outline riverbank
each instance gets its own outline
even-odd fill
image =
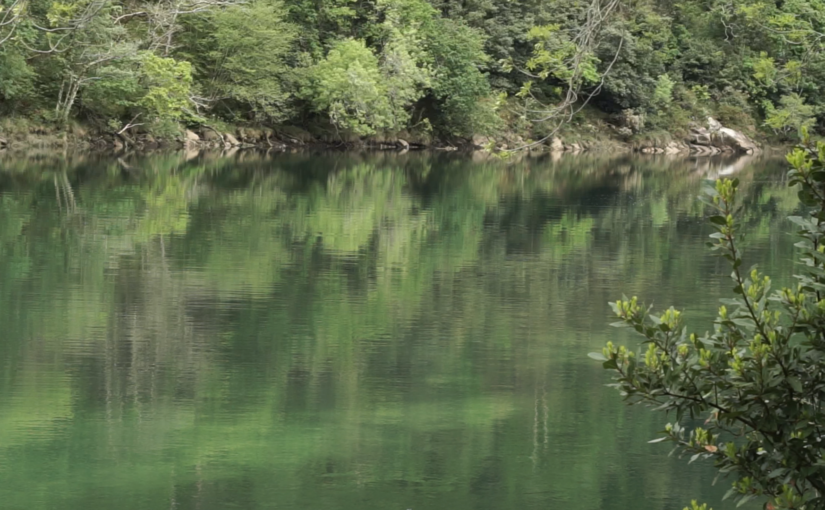
[[[693,124],[688,133],[634,133],[616,129],[596,129],[586,133],[571,129],[536,141],[513,133],[504,133],[493,136],[477,135],[469,139],[441,140],[404,133],[392,136],[346,137],[324,133],[319,134],[294,126],[259,127],[203,126],[183,130],[174,136],[160,136],[135,130],[122,130],[118,132],[105,132],[74,122],[64,128],[27,122],[5,122],[0,125],[0,151],[22,152],[65,149],[99,151],[204,150],[252,149],[278,151],[302,149],[405,151],[410,150],[471,151],[481,150],[506,156],[516,152],[580,153],[585,152],[636,152],[646,154],[677,154],[703,156],[723,154],[755,154],[778,145],[755,140],[741,131],[724,126],[711,117],[703,125]]]

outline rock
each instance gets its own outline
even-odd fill
[[[185,135],[185,142],[190,143],[196,143],[200,141],[200,137],[195,133],[190,130],[186,130]]]
[[[653,145],[649,146],[644,146],[639,149],[639,152],[646,154],[663,154],[667,152],[665,148],[660,147]]]
[[[735,151],[749,154],[753,154],[760,151],[758,144],[746,135],[738,131],[728,128],[722,127],[717,130],[715,138],[716,145]]]
[[[691,132],[688,142],[689,151],[693,154],[704,156],[716,155],[725,152],[748,152],[751,148],[756,149],[756,144],[745,135],[736,131],[724,127],[715,119],[708,117],[708,128],[696,125],[691,126]]]
[[[487,147],[492,141],[490,137],[482,135],[474,135],[472,138],[472,142],[473,146],[479,149],[483,149]]]
[[[294,145],[300,145],[312,143],[315,141],[315,137],[310,133],[307,130],[293,126],[279,126],[274,130],[267,128],[264,129],[264,135],[267,139],[271,136],[275,136],[276,135],[283,140],[285,140]]]
[[[202,132],[202,139],[208,142],[221,142],[223,141],[220,134],[214,130],[209,128],[205,128]]]
[[[240,146],[241,144],[239,141],[233,134],[229,133],[225,133],[224,136],[224,140],[227,145],[234,147]]]
[[[664,152],[667,154],[677,154],[688,151],[688,148],[684,145],[678,142],[672,141],[665,147]]]
[[[696,145],[706,146],[710,146],[712,142],[712,138],[710,134],[706,132],[699,132],[692,134],[690,142]]]
[[[411,148],[423,148],[430,144],[432,140],[426,133],[405,131],[398,132],[397,138],[405,140],[409,143]]]
[[[262,140],[263,136],[262,131],[256,129],[248,128],[240,128],[239,131],[240,138],[244,143],[255,144]]]
[[[549,140],[549,144],[551,152],[563,152],[565,149],[563,141],[560,137],[554,137]]]
[[[689,138],[690,152],[701,155],[709,155],[718,154],[724,152],[733,152],[751,154],[756,153],[760,151],[759,146],[749,137],[743,133],[726,127],[711,117],[707,118],[708,128],[696,125],[691,126],[691,133]],[[707,149],[700,149],[697,147],[704,147]]]
[[[402,150],[409,150],[410,146],[410,144],[406,141],[400,138],[397,142],[397,148],[401,149]]]

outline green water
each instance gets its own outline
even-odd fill
[[[81,158],[0,161],[0,508],[7,510],[302,509],[461,510],[466,509],[679,510],[695,497],[719,510],[733,507],[719,502],[730,482],[710,486],[715,474],[711,466],[668,457],[669,446],[647,444],[666,421],[643,408],[625,408],[601,368],[586,356],[609,340],[631,341],[610,327],[608,300],[635,293],[659,304],[683,307],[692,323],[703,329],[722,295],[730,290],[726,266],[706,251],[704,211],[695,199],[705,178],[735,172],[742,181],[747,254],[782,282],[790,279],[792,246],[784,218],[795,206],[795,192],[785,189],[783,161],[706,161],[585,157],[494,162],[445,155],[238,155],[223,157],[168,155],[116,160]]]

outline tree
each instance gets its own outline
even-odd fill
[[[47,53],[56,52],[55,63],[61,67],[61,83],[54,114],[63,123],[67,122],[77,99],[82,90],[90,84],[102,78],[96,74],[100,69],[109,66],[116,61],[132,58],[137,50],[137,44],[124,38],[125,28],[112,21],[117,8],[111,1],[82,0],[71,4],[53,3],[48,11],[47,18],[52,25],[58,27],[73,23],[77,26],[66,36],[58,36],[54,42],[48,36],[44,41],[43,50],[36,50]]]
[[[397,5],[401,2],[391,2],[385,10],[386,21],[382,25],[387,34],[380,60],[381,72],[385,79],[388,98],[393,117],[390,127],[396,131],[405,129],[411,118],[410,108],[422,97],[431,85],[432,70],[426,61],[428,56],[422,47],[423,43],[419,33],[421,22],[416,20],[406,20],[403,12],[406,5]],[[427,14],[432,15],[433,11],[427,9],[422,15],[428,18]]]
[[[630,327],[642,336],[647,350],[638,357],[626,348],[608,344],[601,353],[590,354],[616,375],[615,385],[630,404],[641,403],[675,415],[676,422],[668,425],[659,441],[672,441],[680,453],[692,455],[691,460],[711,459],[720,473],[735,478],[730,494],[744,503],[753,498],[767,499],[766,508],[825,509],[825,446],[822,427],[825,422],[825,371],[821,370],[825,359],[825,142],[813,147],[808,142],[787,156],[792,167],[788,184],[798,187],[803,216],[789,218],[799,229],[802,268],[797,287],[771,292],[771,280],[756,269],[743,270],[743,256],[738,246],[740,226],[736,220],[737,180],[720,180],[708,193],[707,203],[718,212],[709,219],[715,227],[711,245],[731,263],[735,298],[723,300],[712,332],[701,336],[686,331],[681,312],[671,308],[656,316],[636,298],[621,300],[612,305],[622,327]]]
[[[670,108],[673,101],[673,92],[675,83],[666,73],[658,77],[651,102],[654,107],[659,111],[666,111]]]
[[[33,84],[35,73],[31,66],[26,62],[25,54],[10,45],[6,45],[0,48],[0,100],[11,101],[16,100],[29,94],[33,91]]]
[[[290,70],[285,61],[296,34],[296,27],[284,20],[284,5],[280,0],[257,0],[248,4],[236,5],[220,10],[210,10],[192,17],[183,23],[184,29],[179,38],[182,47],[175,53],[193,64],[198,85],[209,107],[231,120],[281,121],[287,116],[290,94],[287,88]]]
[[[765,104],[766,116],[765,124],[777,132],[788,133],[792,131],[799,133],[803,129],[807,130],[811,128],[816,124],[815,109],[813,106],[805,104],[805,99],[798,94],[792,93],[781,98],[780,103],[781,107],[777,109],[771,102],[766,100]]]
[[[439,18],[427,29],[426,40],[429,54],[434,68],[431,95],[440,114],[434,116],[435,124],[442,134],[461,136],[471,136],[476,133],[483,134],[496,128],[496,118],[490,100],[492,92],[488,79],[481,70],[482,65],[489,59],[483,51],[483,39],[481,34],[464,24],[451,20]]]
[[[369,135],[392,124],[391,106],[387,96],[386,85],[381,74],[378,58],[361,40],[348,39],[338,43],[331,49],[326,58],[314,66],[309,73],[308,84],[302,92],[303,96],[314,105],[316,111],[326,113],[334,126],[357,135]]]
[[[153,131],[167,135],[174,134],[174,123],[188,115],[190,103],[190,93],[192,84],[191,65],[187,62],[159,56],[149,51],[142,51],[131,57],[99,69],[95,76],[100,78],[90,82],[84,93],[83,108],[92,114],[97,114],[109,119],[109,127],[116,131],[120,130],[126,120],[131,119],[136,124],[147,126]]]

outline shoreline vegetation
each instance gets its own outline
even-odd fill
[[[464,152],[479,151],[509,155],[519,152],[540,152],[577,154],[587,152],[602,152],[708,156],[724,154],[758,154],[773,147],[753,140],[743,133],[723,126],[713,118],[708,118],[708,129],[695,123],[689,134],[679,137],[670,134],[626,140],[604,133],[588,136],[573,134],[566,139],[559,135],[537,143],[517,135],[482,136],[477,135],[469,139],[439,140],[423,140],[411,137],[409,141],[399,137],[372,137],[344,141],[315,136],[306,130],[290,126],[274,128],[227,127],[225,131],[205,126],[197,130],[185,129],[180,135],[172,137],[156,137],[149,133],[112,133],[100,132],[91,127],[74,124],[63,130],[40,126],[25,126],[6,135],[0,130],[0,152],[17,153],[32,150],[82,150],[98,152],[117,152],[165,150],[262,150],[275,152],[306,149],[343,150],[371,150],[404,152],[414,150],[460,151]]]
[[[274,149],[318,144],[329,147],[479,149],[506,154],[527,149],[574,152],[597,150],[709,154],[723,151],[754,152],[759,146],[789,143],[804,129],[816,136],[825,116],[825,6],[809,0],[721,2],[717,0],[515,0],[511,1],[377,0],[0,0],[0,145],[13,149],[35,146],[142,149],[157,145],[252,146]]]

